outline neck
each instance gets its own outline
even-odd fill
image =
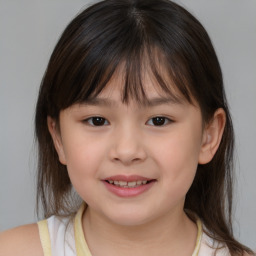
[[[178,211],[166,214],[166,215],[147,223],[135,226],[124,226],[112,222],[88,208],[84,213],[82,222],[86,240],[93,255],[97,256],[106,255],[132,255],[136,256],[147,255],[192,255],[196,242],[197,230],[196,226],[187,216],[182,209]]]

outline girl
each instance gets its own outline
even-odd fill
[[[69,24],[60,39],[52,55],[40,88],[35,119],[39,150],[38,179],[38,206],[42,203],[46,220],[6,232],[1,235],[0,255],[67,255],[71,256],[132,255],[245,255],[254,253],[234,239],[232,232],[232,177],[233,129],[223,87],[222,75],[216,55],[208,35],[200,23],[188,12],[176,4],[166,0],[105,0],[97,3],[81,13]]]

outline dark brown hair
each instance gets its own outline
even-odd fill
[[[78,203],[74,192],[65,166],[60,163],[47,127],[47,115],[58,120],[60,111],[67,108],[73,104],[83,102],[90,98],[97,96],[104,88],[122,63],[125,82],[123,86],[122,100],[127,103],[131,97],[140,102],[146,100],[141,77],[143,67],[147,66],[162,89],[171,96],[176,97],[169,85],[171,81],[188,102],[192,103],[192,98],[196,100],[200,106],[204,123],[209,122],[217,108],[224,108],[226,115],[226,124],[222,140],[219,149],[210,163],[198,166],[197,174],[185,200],[185,208],[195,212],[202,220],[209,233],[214,239],[226,243],[232,255],[242,255],[243,251],[252,252],[234,239],[232,228],[232,171],[234,138],[232,125],[224,90],[221,69],[209,36],[199,21],[183,8],[173,2],[165,0],[107,0],[96,3],[81,13],[67,26],[55,48],[51,57],[41,85],[37,104],[35,121],[39,152],[38,167],[38,204],[42,203],[45,217],[55,214],[70,214],[77,210]],[[164,78],[159,67],[163,67],[169,75],[168,79]]]

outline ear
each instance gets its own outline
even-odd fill
[[[210,162],[214,156],[220,144],[225,126],[226,120],[226,116],[225,111],[221,108],[220,108],[216,110],[212,119],[209,123],[205,128],[203,134],[203,136],[201,148],[199,156],[199,164],[205,164]]]
[[[64,165],[66,165],[66,159],[65,155],[61,138],[60,131],[57,126],[56,121],[56,120],[49,116],[48,115],[47,120],[48,129],[50,133],[56,150],[59,157],[59,161]]]

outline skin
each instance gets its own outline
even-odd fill
[[[43,256],[43,251],[40,240],[37,224],[30,224],[28,225],[20,226],[0,233],[0,256],[15,256],[20,255],[33,256]]]
[[[60,122],[58,126],[54,119],[48,116],[48,126],[58,153],[60,162],[67,166],[68,172],[73,185],[78,193],[88,205],[87,209],[83,216],[82,223],[87,242],[93,255],[130,255],[132,247],[132,255],[191,255],[194,249],[197,232],[196,226],[183,211],[185,196],[194,179],[198,163],[203,164],[208,163],[214,155],[220,143],[225,123],[225,113],[221,108],[216,111],[211,122],[204,126],[202,122],[201,112],[197,104],[192,105],[183,100],[176,102],[171,101],[150,106],[141,106],[132,100],[127,104],[121,102],[120,86],[122,80],[116,76],[97,98],[97,104],[76,104],[60,112]],[[106,187],[103,182],[108,176],[119,175],[139,175],[156,180],[150,189],[140,195],[129,198],[122,198],[110,192]],[[5,248],[0,248],[0,255],[18,255],[9,251],[10,242],[15,236],[15,241],[20,241],[24,248],[32,243],[24,235],[28,238],[33,234],[33,255],[43,255],[36,226],[31,226],[25,226],[18,230],[13,230],[0,235],[0,242],[6,244]],[[163,93],[156,89],[152,81],[146,77],[145,88],[149,99],[159,98],[163,99]],[[94,126],[91,118],[96,116],[104,118],[103,126]],[[165,117],[163,126],[155,126],[152,118],[158,117]],[[107,99],[112,104],[105,104]],[[26,250],[26,255],[31,255]]]

